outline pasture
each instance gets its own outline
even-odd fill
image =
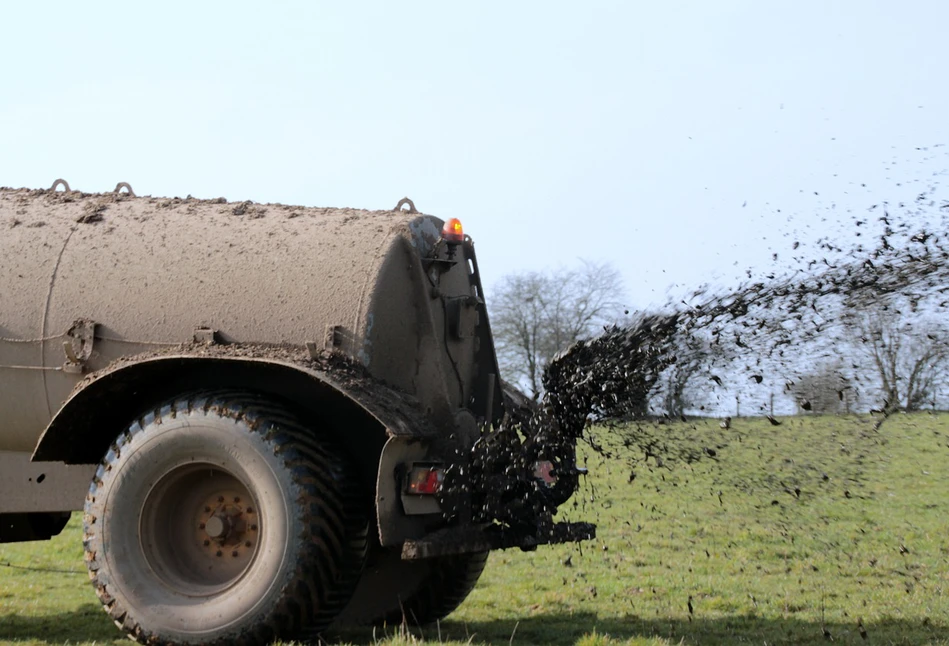
[[[591,472],[580,492],[562,510],[564,518],[597,522],[598,540],[581,544],[494,553],[480,584],[461,608],[444,622],[412,634],[395,627],[326,636],[330,643],[345,644],[621,644],[650,645],[701,644],[949,644],[949,414],[921,414],[892,416],[877,429],[869,416],[784,418],[778,427],[760,418],[737,419],[727,431],[711,419],[676,424],[672,430],[707,450],[703,460],[690,464],[627,454],[621,449],[623,434],[636,432],[636,426],[596,432],[599,443],[618,450],[609,458],[581,445],[580,456]],[[99,608],[83,567],[78,513],[61,537],[45,543],[0,545],[0,644],[129,644]],[[649,433],[660,436],[666,429],[650,424]]]

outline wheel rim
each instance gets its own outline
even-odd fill
[[[149,565],[163,583],[177,592],[190,596],[210,596],[234,586],[252,565],[258,552],[261,523],[259,509],[248,487],[233,474],[210,464],[190,464],[172,469],[159,478],[146,497],[142,510],[139,536],[143,554]]]

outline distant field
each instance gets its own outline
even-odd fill
[[[687,430],[716,455],[696,464],[634,465],[635,479],[624,456],[604,460],[588,449],[583,450],[592,476],[564,517],[598,522],[599,540],[583,544],[494,554],[479,587],[452,618],[418,636],[366,631],[334,636],[332,643],[371,644],[447,643],[524,644],[826,644],[949,644],[949,415],[920,415],[891,417],[877,432],[869,418],[786,418],[779,427],[758,419],[736,420],[729,432],[706,420],[674,429],[678,436]],[[0,545],[0,564],[71,570],[79,574],[43,573],[0,566],[0,642],[30,644],[128,644],[100,609],[84,573],[77,517],[62,536],[47,543]],[[600,440],[610,445],[622,440],[620,433],[599,432]]]

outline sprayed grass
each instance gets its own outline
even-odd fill
[[[727,432],[713,422],[696,422],[688,433],[716,455],[696,464],[667,464],[658,468],[654,459],[630,465],[623,457],[605,459],[588,450],[583,451],[592,476],[563,516],[597,521],[600,538],[592,543],[544,548],[532,553],[509,551],[494,554],[478,588],[450,619],[413,635],[397,631],[358,631],[332,637],[334,643],[404,645],[421,643],[631,645],[716,644],[823,644],[830,638],[842,644],[949,644],[949,415],[921,415],[892,417],[877,432],[868,418],[790,418],[777,427],[758,419],[738,419]],[[0,567],[0,641],[6,644],[128,644],[100,609],[84,574],[41,573]],[[0,563],[82,571],[78,526],[75,518],[63,536],[46,543],[0,546]],[[621,433],[599,432],[606,445],[620,445]]]

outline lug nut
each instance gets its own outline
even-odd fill
[[[232,557],[238,557],[239,554],[238,551],[235,550],[231,552]]]
[[[250,527],[251,530],[253,531],[257,531],[258,528],[256,524],[252,524]]]
[[[246,541],[245,543],[245,547],[251,547],[252,545],[251,541]]]
[[[240,497],[235,497],[234,500],[235,503],[239,503],[240,501]]]
[[[207,539],[203,541],[203,545],[206,547],[210,545],[210,540],[207,540]]]
[[[211,507],[209,506],[205,506],[204,510],[205,512],[209,512],[211,511]]]
[[[250,514],[253,513],[253,508],[251,507],[247,507],[246,510],[246,512]]]
[[[223,556],[223,552],[221,550],[217,550],[216,555],[216,556],[220,557]]]
[[[218,502],[221,503],[223,503],[225,499],[224,498],[223,496],[219,496],[218,498]]]
[[[205,529],[205,522],[204,524],[203,522],[199,524],[199,529]]]

